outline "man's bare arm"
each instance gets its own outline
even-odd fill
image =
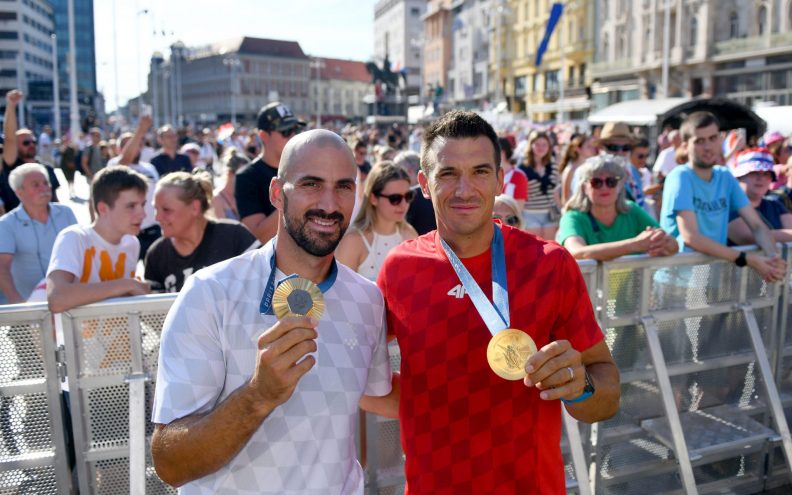
[[[180,486],[213,473],[227,464],[247,443],[251,437],[273,410],[290,398],[298,382],[315,365],[315,359],[307,354],[316,351],[317,321],[306,317],[289,317],[279,321],[263,333],[258,340],[258,354],[255,371],[250,381],[236,390],[216,408],[207,414],[186,417],[174,421],[167,425],[157,424],[152,439],[151,450],[156,471],[162,480],[173,486]]]
[[[277,210],[269,215],[266,215],[262,213],[257,213],[244,217],[241,221],[259,240],[263,244],[269,241],[277,234],[278,218]]]
[[[6,95],[6,107],[4,115],[4,119],[3,131],[5,137],[3,151],[3,161],[9,165],[13,165],[16,161],[18,157],[18,147],[16,139],[16,133],[18,129],[16,107],[23,97],[23,93],[15,89],[10,91]],[[0,163],[0,170],[2,170],[3,165]]]
[[[0,290],[6,297],[9,304],[15,304],[24,302],[24,300],[17,290],[12,277],[11,266],[13,259],[13,254],[4,253],[0,255]]]
[[[93,283],[79,283],[76,276],[63,270],[55,270],[47,276],[47,299],[50,310],[54,313],[60,313],[76,307],[104,300],[109,298],[126,296],[143,295],[150,292],[149,284],[133,279],[125,278],[109,281]]]

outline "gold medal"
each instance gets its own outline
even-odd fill
[[[272,302],[272,310],[279,319],[289,316],[308,316],[320,320],[325,306],[323,296],[319,288],[312,282],[303,278],[291,278],[280,284],[274,292]]]
[[[520,380],[526,376],[525,367],[528,358],[537,352],[537,348],[533,339],[525,331],[509,328],[499,332],[491,338],[487,350],[487,360],[492,370],[499,376],[507,380]]]

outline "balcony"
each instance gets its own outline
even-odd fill
[[[767,51],[780,52],[788,52],[792,43],[792,32],[772,33],[769,38],[765,35],[746,38],[741,38],[731,39],[715,43],[714,52],[714,56],[721,58],[727,58],[730,56],[738,56],[751,53]]]
[[[762,49],[767,46],[767,39],[764,35],[760,37],[742,38],[731,39],[726,41],[718,42],[715,45],[715,55],[727,55],[754,51]]]
[[[628,58],[618,60],[599,62],[591,64],[590,70],[592,75],[601,75],[611,73],[628,72],[632,72],[635,68],[632,60]]]

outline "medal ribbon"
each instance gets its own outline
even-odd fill
[[[495,225],[493,238],[491,244],[493,304],[490,302],[468,270],[446,242],[441,237],[441,244],[452,266],[469,297],[489,330],[493,336],[502,330],[510,327],[510,323],[504,242],[500,228]]]
[[[283,282],[292,278],[298,278],[298,274],[291,274],[275,282],[276,264],[275,243],[276,237],[271,242],[272,255],[270,259],[270,266],[271,272],[263,295],[260,304],[260,313],[266,315],[274,315],[272,307],[272,301],[276,287]],[[327,278],[322,282],[317,285],[320,290],[324,295],[332,286],[337,278],[338,271],[336,259],[334,258]]]

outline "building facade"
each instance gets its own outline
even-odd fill
[[[155,103],[155,120],[160,123],[196,124],[235,120],[243,125],[254,126],[258,110],[269,101],[280,101],[288,105],[294,113],[306,117],[313,111],[309,94],[310,60],[297,42],[247,37],[242,37],[201,47],[186,47],[175,43],[167,60],[156,54],[152,59],[147,98]]]
[[[0,2],[0,94],[5,95],[10,89],[19,88],[25,93],[24,112],[19,118],[25,126],[37,129],[44,124],[51,124],[53,108],[52,86],[54,61],[54,50],[51,35],[54,31],[54,16],[51,4],[44,0],[24,0],[17,2]]]
[[[451,58],[447,78],[447,102],[457,108],[482,108],[489,100],[489,73],[491,26],[492,20],[496,17],[492,15],[493,0],[455,0],[451,6],[451,31],[452,45]]]
[[[424,28],[422,18],[426,10],[426,0],[380,0],[375,4],[374,15],[374,62],[381,67],[387,55],[393,71],[406,70],[406,94],[414,99],[418,97],[422,87],[422,69],[424,37]]]
[[[500,80],[511,110],[518,113],[524,112],[533,121],[555,120],[563,112],[565,119],[584,119],[590,107],[587,89],[588,85],[588,69],[592,58],[593,50],[591,41],[594,37],[592,22],[591,2],[580,0],[568,0],[550,39],[540,65],[536,65],[537,52],[545,33],[553,2],[530,0],[511,0],[503,8],[505,16],[513,21],[499,31],[509,60],[508,64],[497,64],[493,67],[495,72],[500,71]],[[563,96],[561,89],[563,83]]]
[[[72,0],[74,12],[77,95],[81,121],[87,128],[90,113],[94,113],[98,116],[104,113],[104,102],[97,99],[95,34],[93,0]],[[70,88],[68,58],[69,42],[68,19],[68,0],[49,0],[52,6],[54,13],[55,32],[57,37],[57,48],[59,83],[59,92],[61,104],[61,120],[62,126],[67,127],[69,122],[68,109],[69,95]]]
[[[668,13],[662,0],[601,0],[595,3],[595,32],[600,32],[591,69],[593,107],[600,108],[621,101],[643,98],[712,96],[726,96],[749,105],[762,101],[772,101],[778,104],[792,104],[792,13],[792,0],[674,0],[669,2]],[[664,95],[663,84],[664,30],[668,25],[668,92]]]
[[[344,122],[348,120],[357,121],[363,120],[367,114],[367,107],[364,101],[365,96],[372,92],[371,77],[363,62],[357,61],[316,57],[311,65],[311,79],[309,83],[309,91],[312,101],[313,120],[322,122],[335,121]]]
[[[448,75],[452,59],[452,17],[451,0],[428,0],[426,12],[423,17],[424,23],[424,55],[423,64],[424,96],[431,96],[439,86],[442,93],[448,93]]]

